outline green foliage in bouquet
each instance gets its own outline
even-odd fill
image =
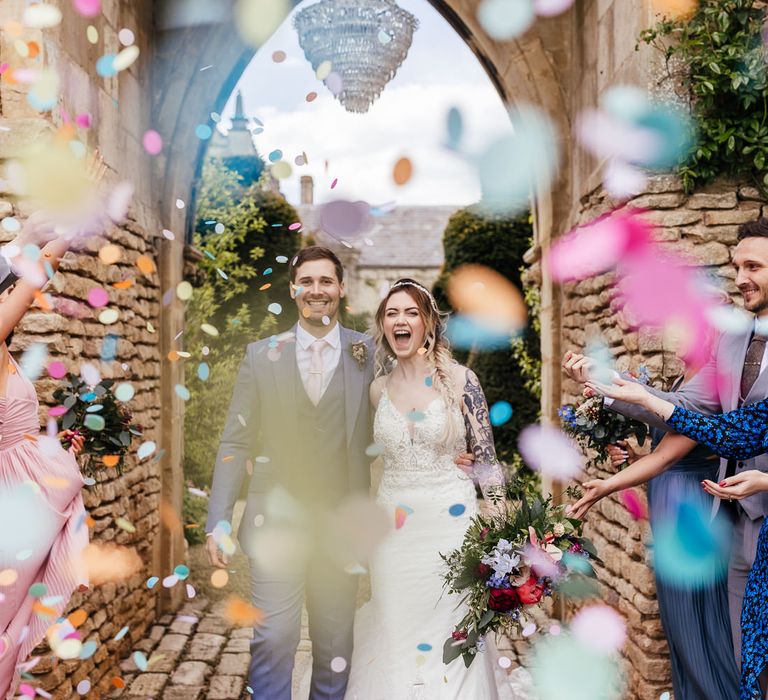
[[[116,399],[112,391],[114,380],[106,378],[91,388],[80,376],[68,374],[61,386],[53,392],[54,399],[67,410],[62,416],[60,425],[62,430],[69,430],[81,433],[84,438],[84,446],[79,458],[82,472],[88,477],[94,477],[98,470],[108,466],[104,462],[104,457],[111,457],[117,461],[109,468],[115,468],[118,474],[122,473],[125,456],[129,451],[133,436],[141,436],[141,427],[131,424],[132,416],[126,407]]]
[[[484,646],[484,636],[489,633],[521,631],[528,622],[526,613],[530,608],[541,605],[542,600],[556,592],[563,591],[577,579],[596,578],[590,561],[600,561],[592,543],[582,536],[582,522],[565,516],[565,505],[553,505],[551,498],[526,498],[526,486],[513,480],[507,486],[507,504],[503,515],[488,516],[478,515],[473,518],[460,548],[442,556],[447,568],[443,576],[445,592],[460,595],[469,610],[443,645],[443,661],[447,664],[461,656],[467,668]]]
[[[588,460],[588,464],[596,465],[605,461],[609,458],[607,447],[634,435],[641,447],[648,435],[648,427],[643,423],[624,416],[605,407],[603,397],[595,396],[584,400],[579,404],[566,404],[558,410],[564,432],[576,439],[583,449],[593,450],[597,456]]]

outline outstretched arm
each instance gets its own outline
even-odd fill
[[[497,459],[488,407],[482,388],[476,375],[471,369],[465,369],[463,373],[462,406],[468,445],[475,459],[474,474],[477,479],[484,497],[495,513],[501,512],[504,506],[505,485],[503,473]]]
[[[729,412],[707,416],[676,406],[667,423],[672,429],[708,447],[721,457],[732,459],[745,459],[768,452],[768,401],[762,401]]]
[[[642,457],[623,470],[604,480],[598,479],[583,483],[584,496],[570,507],[568,515],[581,520],[593,505],[606,496],[645,483],[667,469],[682,458],[695,446],[695,442],[684,436],[672,433],[667,433],[654,451]]]

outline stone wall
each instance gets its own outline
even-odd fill
[[[151,104],[140,86],[149,84],[149,46],[152,39],[152,3],[146,0],[131,3],[105,0],[102,13],[90,21],[74,13],[69,1],[54,1],[65,15],[59,28],[24,33],[41,45],[39,58],[25,60],[14,50],[14,38],[4,31],[0,35],[0,60],[14,68],[55,67],[62,81],[60,102],[53,112],[41,114],[28,105],[25,85],[0,77],[0,170],[38,136],[56,130],[78,113],[91,113],[91,129],[75,129],[70,132],[91,150],[99,147],[107,167],[106,184],[130,179],[136,191],[127,222],[106,232],[106,238],[120,248],[121,258],[116,264],[104,265],[96,255],[103,242],[90,244],[85,250],[68,253],[49,289],[55,306],[49,311],[33,307],[21,322],[10,348],[18,353],[33,343],[46,343],[50,360],[59,360],[77,374],[82,362],[94,362],[103,376],[130,380],[137,394],[128,405],[135,423],[145,427],[143,440],[155,440],[162,449],[163,437],[157,428],[161,412],[161,369],[165,353],[160,351],[164,324],[160,273],[142,274],[135,264],[140,254],[149,257],[157,269],[163,264],[157,240],[162,229],[153,193],[152,160],[141,148],[141,136],[148,127]],[[139,465],[135,459],[136,439],[122,476],[108,469],[99,485],[83,489],[92,541],[136,548],[144,568],[127,581],[104,584],[74,596],[67,611],[83,609],[88,617],[79,629],[83,639],[98,642],[96,653],[87,661],[57,662],[42,645],[34,652],[42,657],[33,671],[34,683],[59,698],[76,697],[74,686],[88,677],[98,697],[105,697],[116,676],[119,661],[145,633],[156,616],[159,588],[150,591],[144,583],[150,575],[166,576],[174,564],[161,565],[160,545],[166,531],[161,524],[161,461],[151,457]],[[116,33],[125,26],[133,31],[143,56],[129,69],[107,80],[96,77],[95,62],[102,54],[120,49]],[[88,306],[87,295],[94,286],[108,290],[109,306],[119,310],[119,321],[107,327],[98,321],[98,310]],[[32,210],[31,204],[14,196],[4,183],[0,192],[0,217],[14,216],[22,221]],[[41,425],[45,422],[57,382],[44,374],[36,384],[41,404]],[[119,336],[116,362],[100,362],[102,340],[107,333]],[[0,9],[0,21],[18,20],[26,3],[21,0],[6,0]],[[95,25],[100,35],[96,46],[86,40],[86,26]],[[120,642],[112,639],[124,625],[130,629]],[[134,280],[128,289],[115,289],[114,282]],[[135,532],[118,524],[120,517],[135,527]]]
[[[671,689],[666,643],[658,615],[654,578],[646,543],[650,541],[650,529],[647,523],[634,521],[615,496],[602,500],[590,513],[585,534],[593,539],[606,565],[598,570],[606,602],[616,606],[627,619],[629,631],[625,652],[628,661],[629,699],[654,700],[664,691]],[[650,181],[646,191],[628,204],[648,209],[648,218],[657,224],[656,237],[664,246],[669,246],[709,272],[738,301],[733,269],[730,264],[730,247],[735,243],[738,225],[761,216],[764,204],[755,188],[721,183],[689,196],[684,193],[678,179],[671,177],[659,177]],[[563,286],[562,291],[562,344],[564,349],[582,350],[591,337],[599,336],[610,346],[619,369],[635,370],[643,364],[656,380],[670,380],[682,371],[682,363],[665,346],[660,333],[646,329],[637,330],[628,325],[615,301],[611,275],[606,274]],[[585,223],[616,206],[600,190],[583,198],[579,223]],[[565,381],[563,402],[575,401],[581,388],[573,382]],[[587,478],[605,478],[611,473],[605,468],[591,468],[586,471]]]

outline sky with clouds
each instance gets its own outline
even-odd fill
[[[466,205],[479,200],[480,188],[471,157],[510,129],[507,112],[499,96],[476,57],[445,20],[424,0],[398,0],[399,5],[416,16],[420,24],[406,59],[380,97],[365,114],[348,113],[315,76],[300,47],[290,16],[254,57],[239,81],[238,88],[243,91],[246,115],[260,119],[265,129],[254,140],[262,157],[279,148],[289,162],[304,151],[310,163],[294,169],[292,176],[280,183],[287,200],[298,204],[300,175],[312,175],[315,181],[315,202],[341,198],[377,203]],[[460,109],[465,126],[462,157],[444,148],[446,134],[446,114],[452,106]],[[412,160],[415,174],[405,186],[396,186],[391,175],[395,161],[404,156]],[[227,125],[234,108],[234,93],[223,112],[222,125]],[[277,50],[287,53],[285,61],[275,64],[271,55]],[[304,97],[313,90],[319,97],[309,104]],[[334,190],[329,189],[334,178],[339,180]]]

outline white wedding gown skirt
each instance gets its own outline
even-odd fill
[[[509,676],[498,667],[496,654],[490,645],[467,669],[461,657],[447,665],[442,662],[443,645],[465,613],[457,598],[442,591],[444,564],[440,555],[460,546],[472,516],[478,512],[474,484],[452,461],[464,448],[463,430],[450,442],[442,439],[449,412],[442,400],[434,400],[417,423],[409,420],[392,403],[384,390],[375,417],[374,430],[375,442],[383,447],[384,470],[376,501],[390,513],[392,529],[370,560],[371,600],[359,610],[355,624],[355,641],[346,700],[461,700],[533,699],[526,672],[521,669]],[[461,422],[460,409],[452,407],[453,419]]]

